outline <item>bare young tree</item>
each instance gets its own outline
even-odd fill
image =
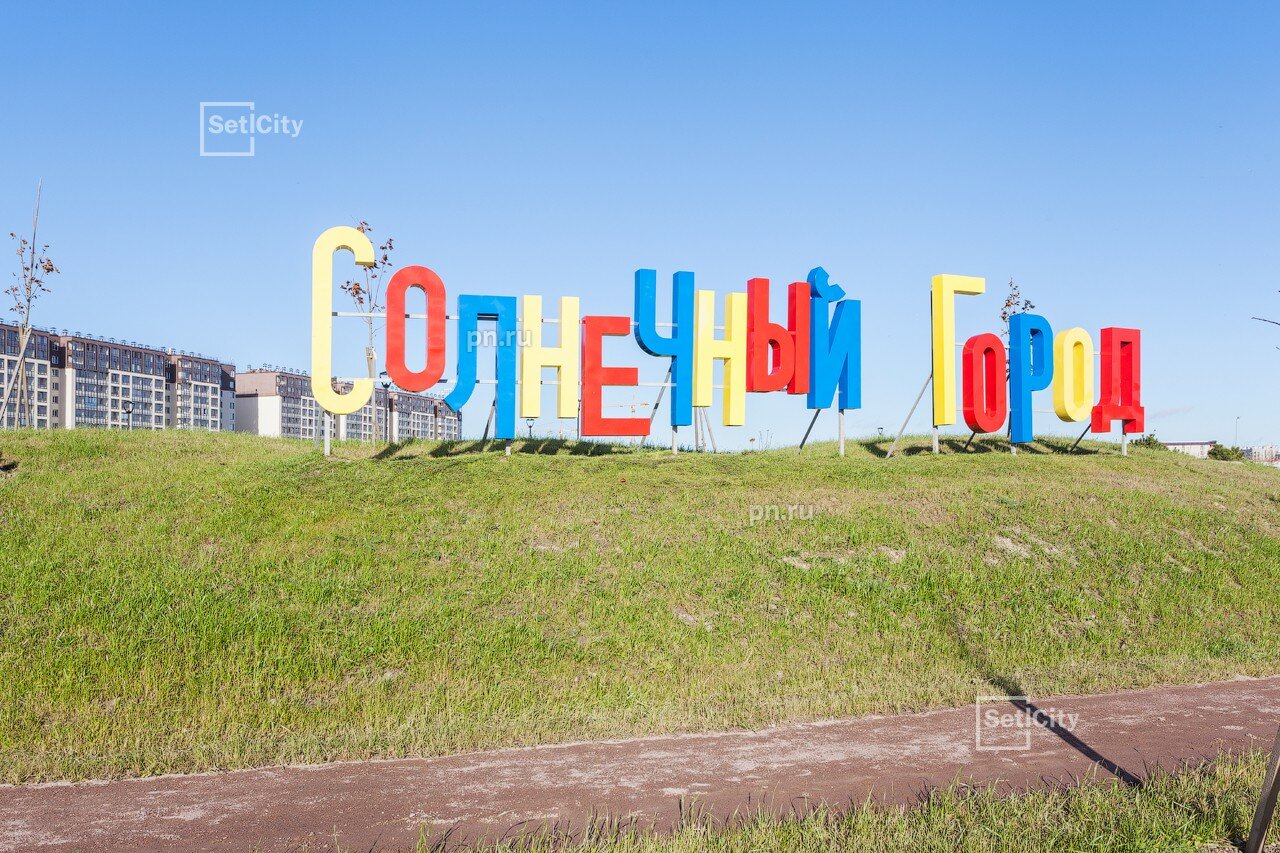
[[[5,423],[11,407],[14,412],[13,422],[15,426],[30,425],[35,422],[26,363],[27,348],[31,340],[33,306],[40,296],[52,292],[45,282],[49,276],[60,272],[48,254],[49,245],[37,243],[42,181],[38,185],[32,221],[32,235],[29,241],[12,232],[8,235],[15,243],[15,253],[19,260],[19,270],[12,273],[14,281],[3,293],[12,300],[11,311],[17,315],[19,328],[18,355],[18,366],[4,390],[0,403],[0,424]]]
[[[1002,336],[1008,345],[1010,339],[1010,320],[1013,315],[1034,310],[1035,306],[1030,300],[1022,295],[1020,287],[1011,275],[1008,284],[1008,292],[1001,309],[1000,316],[1003,326]],[[1006,433],[1011,436],[1012,421],[1010,418],[1006,428]],[[1010,376],[1010,367],[1006,363],[1006,383]]]
[[[1011,276],[1008,282],[1008,292],[1000,314],[1004,330],[1002,336],[1008,343],[1010,330],[1010,319],[1014,314],[1023,313],[1034,310],[1035,306],[1030,300],[1022,296],[1019,286]]]
[[[388,237],[385,242],[378,246],[374,264],[363,268],[363,279],[349,279],[340,288],[349,295],[359,311],[370,314],[380,313],[386,309],[383,300],[386,280],[393,269],[391,255],[394,250],[394,238]],[[376,318],[369,316],[364,318],[367,325],[366,361],[369,379],[376,379],[376,349],[374,344],[377,327]],[[366,220],[359,220],[355,226],[358,231],[367,236],[374,230]]]
[[[375,336],[380,325],[372,315],[385,312],[384,295],[386,282],[393,269],[391,255],[394,250],[394,238],[388,237],[377,249],[373,266],[362,267],[363,279],[349,279],[341,285],[342,291],[348,294],[359,311],[368,315],[364,318],[367,328],[367,338],[365,350],[368,378],[376,381],[377,352],[375,345]],[[362,219],[354,226],[361,234],[368,235],[374,231],[369,223]],[[377,406],[375,397],[373,441],[377,442]],[[389,422],[386,426],[388,437],[391,433]]]

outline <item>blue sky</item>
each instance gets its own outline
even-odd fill
[[[775,313],[783,316],[783,286],[819,264],[864,305],[864,408],[848,416],[854,434],[897,427],[929,370],[928,281],[939,272],[986,276],[988,295],[959,301],[959,333],[996,330],[1005,281],[1013,275],[1054,327],[1138,326],[1144,333],[1144,395],[1148,426],[1166,440],[1232,439],[1238,415],[1241,443],[1280,442],[1274,379],[1280,328],[1249,320],[1255,313],[1280,319],[1280,109],[1280,56],[1273,50],[1280,12],[1264,4],[1088,5],[705,5],[317,6],[305,12],[220,2],[178,9],[162,4],[125,11],[42,3],[8,10],[1,54],[11,104],[0,144],[0,226],[25,231],[37,179],[45,179],[42,234],[63,271],[36,316],[37,323],[206,352],[240,364],[308,365],[309,246],[325,227],[365,219],[398,242],[397,260],[435,268],[451,293],[581,295],[584,313],[630,313],[634,269],[689,270],[722,294],[759,275],[775,281]],[[304,122],[298,137],[258,137],[254,158],[198,157],[199,101],[245,101]],[[797,442],[808,419],[799,397],[749,395],[747,428],[716,431],[726,447],[769,432],[775,445]],[[665,366],[628,344],[606,352],[657,380]],[[337,334],[347,373],[359,369],[358,320]],[[481,389],[466,409],[468,434],[481,428],[490,397]],[[1037,415],[1037,431],[1069,433],[1052,415]],[[814,435],[832,437],[835,416],[825,415]],[[928,429],[923,409],[911,427]]]

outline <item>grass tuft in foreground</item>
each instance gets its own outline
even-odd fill
[[[918,853],[1037,853],[1059,851],[1234,851],[1248,834],[1266,762],[1265,754],[1226,759],[1175,774],[1158,774],[1137,790],[1115,782],[1002,796],[988,790],[952,789],[933,793],[920,806],[908,809],[865,807],[842,812],[823,811],[785,819],[761,817],[715,825],[696,820],[669,836],[654,836],[602,824],[586,837],[567,841],[550,834],[489,848],[496,851],[603,853],[754,853],[760,851],[877,853],[895,851]],[[431,843],[424,839],[419,851],[432,850]],[[1276,842],[1277,827],[1272,828],[1271,841]]]

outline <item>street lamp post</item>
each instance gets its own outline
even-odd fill
[[[525,418],[528,430],[528,436],[531,441],[532,438],[532,431],[535,420],[534,418]]]
[[[134,406],[133,402],[130,400],[125,400],[122,404],[122,410],[125,416],[126,427],[127,431],[132,429],[132,414]]]
[[[384,393],[384,400],[385,412],[384,421],[386,441],[389,445],[392,441],[391,418],[391,414],[392,410],[389,389],[391,384],[388,373],[385,371],[380,372],[380,377],[386,377],[381,383]]]
[[[1241,417],[1236,415],[1235,422],[1235,436],[1234,440],[1233,447],[1239,447],[1239,424]]]

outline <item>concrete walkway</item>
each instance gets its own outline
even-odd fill
[[[772,729],[557,745],[420,759],[342,763],[116,781],[0,787],[0,848],[18,850],[331,850],[336,838],[344,850],[413,850],[421,831],[433,841],[452,829],[451,841],[471,843],[551,826],[574,833],[603,813],[662,830],[693,806],[720,816],[763,807],[779,812],[824,803],[840,806],[872,796],[884,802],[909,802],[925,789],[959,780],[999,784],[1009,790],[1071,781],[1094,769],[1135,783],[1157,766],[1172,768],[1232,749],[1268,747],[1280,720],[1280,676],[1269,678],[1013,703],[1001,701],[906,716],[874,717],[785,726]]]

